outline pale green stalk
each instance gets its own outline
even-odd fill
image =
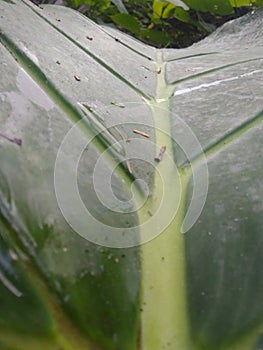
[[[186,297],[185,266],[185,253],[183,236],[180,231],[183,218],[184,206],[184,199],[182,194],[184,194],[188,176],[177,171],[173,158],[173,149],[170,126],[169,98],[172,88],[165,83],[165,65],[162,61],[161,53],[157,52],[157,69],[162,70],[157,76],[157,87],[155,100],[151,105],[156,130],[155,135],[155,143],[159,146],[166,146],[166,152],[163,160],[156,165],[161,176],[155,176],[153,188],[152,200],[148,205],[148,209],[155,213],[156,206],[163,205],[165,210],[169,210],[180,201],[180,205],[175,217],[165,230],[156,238],[142,246],[142,286],[141,309],[141,350],[158,350],[162,349],[185,350],[192,349],[189,331],[187,304]],[[169,193],[169,201],[160,204],[159,200],[164,193]],[[139,219],[144,220],[142,213]]]

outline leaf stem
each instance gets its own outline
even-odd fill
[[[152,199],[148,204],[152,213],[156,213],[158,204],[162,206],[161,211],[174,213],[172,220],[168,221],[165,229],[153,240],[143,245],[141,249],[142,259],[142,274],[141,319],[141,350],[158,350],[162,349],[185,350],[192,350],[187,313],[185,270],[185,260],[184,239],[180,231],[184,214],[184,195],[189,174],[178,171],[174,162],[173,149],[173,142],[170,136],[170,123],[169,100],[171,89],[165,82],[165,65],[162,61],[161,53],[157,51],[157,68],[161,68],[157,78],[157,88],[155,101],[151,104],[156,131],[155,136],[156,146],[166,146],[166,151],[162,161],[157,163]],[[143,220],[143,215],[139,215],[139,219]]]

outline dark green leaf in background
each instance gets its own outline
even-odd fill
[[[230,4],[229,0],[219,0],[221,1],[215,0],[201,0],[203,1],[195,0],[185,0],[185,2],[190,8],[205,12],[207,12],[216,13],[221,15],[225,15],[229,14],[233,12],[233,8]]]
[[[126,29],[133,33],[138,35],[140,32],[140,22],[134,17],[128,14],[123,13],[121,14],[122,13],[111,16],[111,18],[115,24],[116,23],[119,26],[124,29]]]

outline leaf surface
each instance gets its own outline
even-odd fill
[[[7,233],[12,228],[10,248],[3,242],[4,262],[8,261],[8,250],[16,243],[29,257],[35,272],[21,268],[30,281],[20,287],[29,299],[31,292],[39,304],[35,312],[44,312],[48,321],[41,326],[42,331],[53,329],[51,337],[62,337],[66,349],[96,349],[95,343],[102,349],[154,349],[169,348],[181,350],[222,349],[254,349],[263,318],[261,258],[262,254],[262,124],[263,110],[262,93],[263,31],[261,10],[225,25],[200,43],[186,49],[156,49],[145,45],[111,28],[98,26],[79,13],[61,7],[51,6],[38,7],[28,2],[15,0],[11,3],[2,2],[1,35],[1,114],[0,167],[1,218],[6,224]],[[35,275],[48,283],[47,292],[40,291],[42,302],[34,294]],[[8,306],[14,296],[1,279]],[[75,331],[80,333],[77,339],[90,339],[88,345],[73,341]],[[67,325],[59,326],[59,315],[64,315]],[[16,324],[8,324],[9,332],[16,331]],[[165,146],[160,162],[154,160]],[[13,142],[14,138],[23,140],[20,146]],[[51,308],[59,300],[58,312]],[[0,341],[8,345],[8,335]],[[13,308],[18,311],[19,299]]]

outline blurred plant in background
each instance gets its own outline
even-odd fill
[[[183,0],[171,0],[169,1],[161,0],[71,0],[66,0],[67,4],[71,7],[82,10],[87,16],[99,23],[113,23],[119,28],[133,35],[140,40],[149,44],[159,47],[173,47],[177,48],[186,47],[203,38],[225,22],[240,16],[250,11],[255,7],[263,6],[263,0]]]

